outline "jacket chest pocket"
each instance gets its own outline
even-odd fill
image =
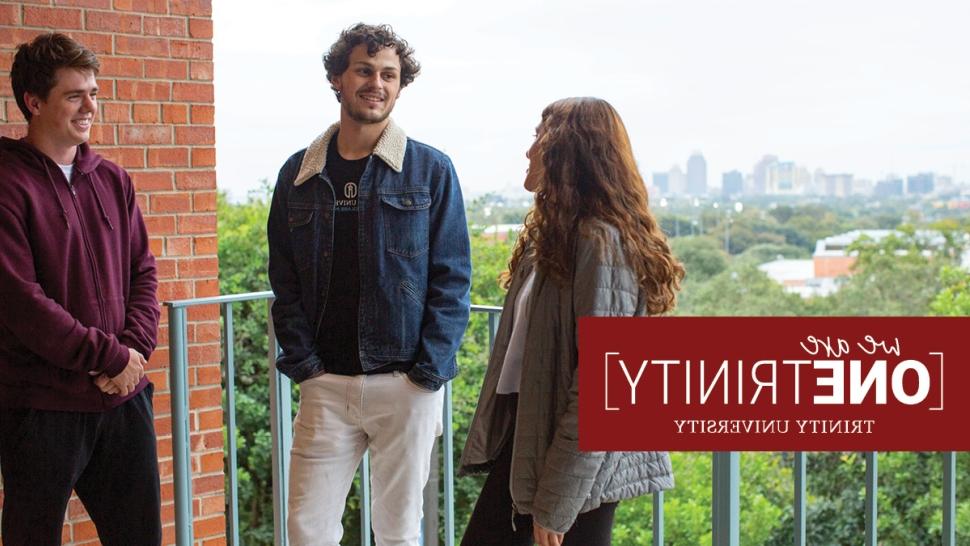
[[[384,227],[385,247],[388,252],[407,258],[412,258],[427,252],[429,247],[429,215],[431,202],[430,191],[413,191],[396,194],[384,194],[380,196]]]
[[[294,258],[297,268],[301,270],[311,267],[315,262],[314,256],[318,245],[317,228],[317,222],[320,211],[311,205],[292,203],[288,203],[287,222],[291,240]]]

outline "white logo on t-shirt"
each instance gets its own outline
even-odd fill
[[[357,197],[357,184],[354,182],[347,182],[344,187],[344,196],[348,199],[353,199]]]

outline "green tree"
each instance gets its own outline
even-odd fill
[[[930,304],[930,310],[932,314],[942,316],[970,316],[970,275],[967,271],[951,265],[941,267],[939,283],[942,287],[940,291],[934,298]]]
[[[893,316],[923,316],[928,314],[930,304],[941,290],[940,270],[950,262],[951,258],[933,249],[910,228],[898,235],[892,234],[878,242],[864,237],[849,246],[848,250],[857,254],[858,258],[851,275],[839,290],[830,298],[833,303],[833,312],[838,315]]]
[[[786,316],[803,314],[804,303],[799,296],[787,292],[754,265],[742,264],[724,271],[700,285],[691,285],[685,288],[680,298],[677,314],[684,315],[711,316]]]
[[[241,538],[245,544],[268,545],[273,543],[271,440],[266,409],[269,404],[267,351],[267,305],[265,300],[234,305],[236,430]],[[264,181],[261,191],[252,193],[244,203],[232,204],[221,191],[218,197],[218,252],[220,263],[220,292],[225,295],[268,290],[267,272],[268,252],[265,229],[269,209],[268,184]]]
[[[719,316],[746,315],[911,314],[970,315],[970,275],[955,266],[963,235],[970,226],[967,219],[946,219],[933,225],[949,235],[944,249],[934,250],[916,239],[913,230],[880,242],[864,241],[852,249],[860,256],[854,273],[834,296],[802,300],[767,278],[756,266],[775,257],[805,258],[814,247],[815,239],[856,228],[897,227],[908,204],[900,202],[871,206],[865,201],[806,205],[793,202],[771,209],[748,204],[731,226],[731,247],[733,258],[723,252],[723,218],[708,210],[702,218],[711,236],[688,236],[671,239],[671,246],[688,271],[678,314]],[[273,544],[266,344],[266,303],[235,305],[236,356],[237,440],[239,447],[242,541],[246,545]],[[940,464],[937,454],[891,453],[880,455],[879,533],[885,544],[938,544],[942,514],[939,505]],[[809,456],[809,544],[857,544],[862,536],[863,458],[859,453],[822,453]],[[784,453],[744,453],[742,457],[741,514],[741,544],[792,544],[791,457]],[[267,290],[265,233],[269,188],[265,185],[245,202],[232,204],[219,196],[220,289],[223,294]],[[672,453],[677,487],[665,494],[665,532],[668,544],[711,544],[711,476],[710,453]],[[461,372],[453,383],[455,465],[477,402],[489,350],[487,314],[473,313],[458,356]],[[514,242],[489,239],[473,228],[471,235],[473,269],[472,304],[501,306],[505,292],[496,279],[506,268]],[[620,546],[650,544],[652,499],[648,496],[623,502],[617,510],[614,543]],[[456,480],[456,533],[461,536],[481,488],[481,476]],[[354,484],[344,516],[345,545],[360,544],[358,481]],[[525,209],[492,196],[478,204],[481,216],[486,204],[495,207],[489,217],[519,222]],[[970,500],[962,500],[957,507],[958,543],[970,543]],[[958,480],[958,499],[970,499],[970,482]],[[959,457],[958,475],[970,475],[970,458]],[[680,233],[690,232],[690,208],[680,220]],[[678,222],[664,222],[664,229],[671,233]]]
[[[687,273],[686,279],[692,282],[702,282],[724,271],[728,265],[728,258],[717,241],[709,237],[693,236],[689,237],[681,237],[670,240],[671,251],[682,263]]]

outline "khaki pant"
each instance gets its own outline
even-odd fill
[[[294,424],[294,439],[291,454],[287,526],[289,541],[294,546],[337,546],[343,534],[341,520],[350,486],[365,449],[370,451],[373,529],[378,546],[420,546],[423,490],[430,473],[430,458],[436,436],[442,434],[442,406],[444,389],[432,393],[414,385],[401,371],[386,374],[351,376],[324,374],[301,382],[300,408]]]

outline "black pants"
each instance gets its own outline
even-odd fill
[[[488,475],[461,542],[461,546],[533,546],[533,524],[531,515],[515,514],[513,530],[513,513],[510,489],[510,476],[512,453],[512,438],[506,440],[505,445],[494,466]],[[614,516],[617,503],[605,503],[596,509],[579,515],[573,525],[564,536],[563,546],[610,546]]]
[[[106,546],[152,546],[161,544],[160,489],[151,397],[153,386],[147,388],[121,406],[102,413],[64,412],[24,409],[0,409],[0,468],[3,478],[4,497],[0,533],[4,546],[60,546],[64,515],[72,490],[76,491],[96,526],[101,542]]]

